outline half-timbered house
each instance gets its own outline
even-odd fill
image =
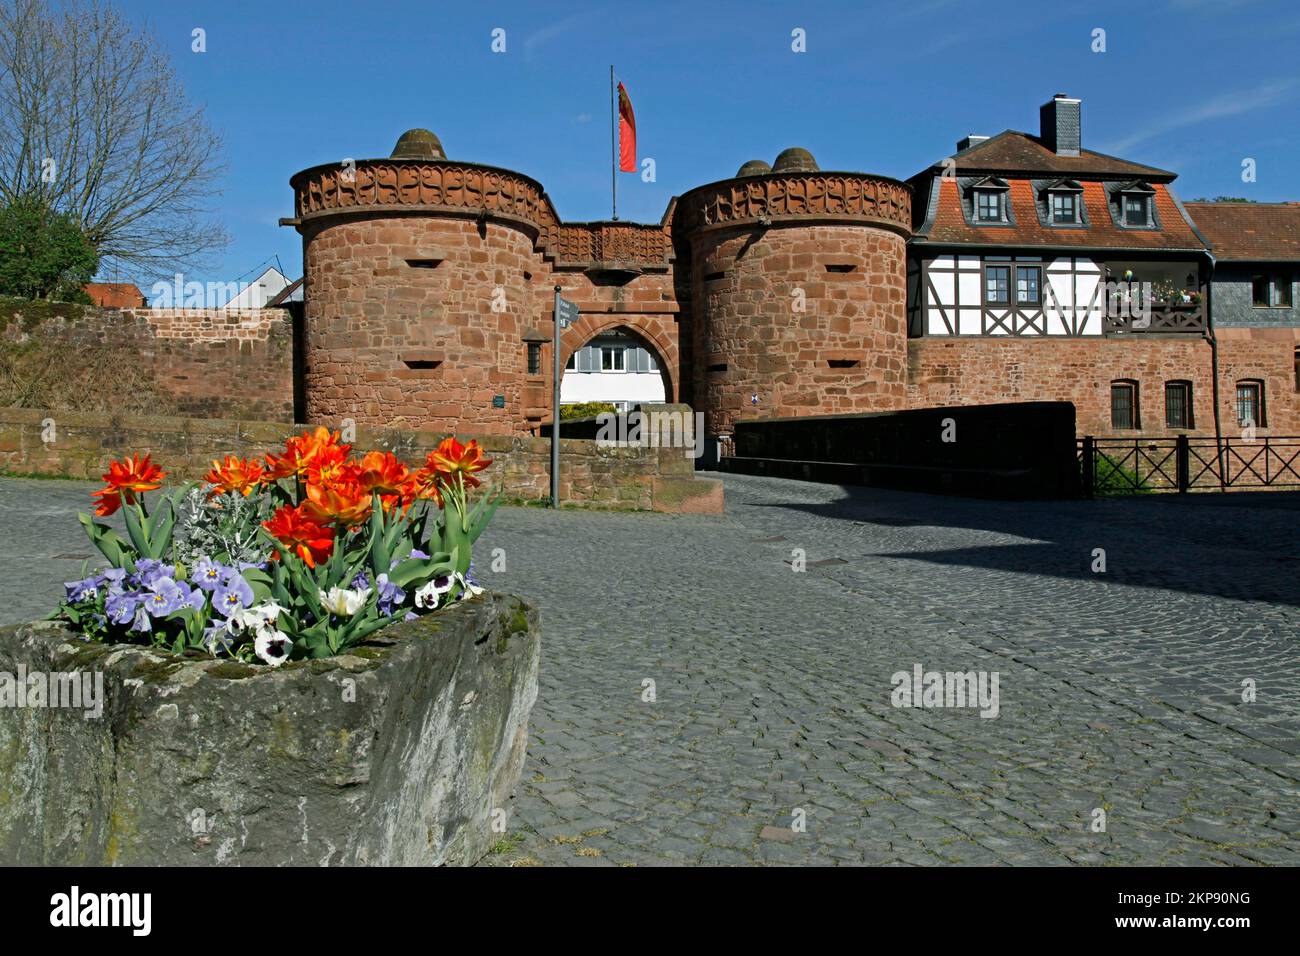
[[[913,178],[915,232],[908,249],[908,323],[910,336],[1098,336],[1123,332],[1202,332],[1206,326],[1204,285],[1209,265],[1207,245],[1170,187],[1177,174],[1089,150],[1081,145],[1081,101],[1059,94],[1041,107],[1039,134],[1008,130],[992,137],[970,136],[957,143],[957,151]]]

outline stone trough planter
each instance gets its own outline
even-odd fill
[[[537,611],[517,598],[488,592],[437,614],[387,628],[349,655],[267,668],[201,658],[182,658],[136,646],[87,644],[61,624],[49,622],[0,628],[0,679],[12,696],[19,678],[26,677],[26,701],[0,701],[0,865],[466,865],[477,862],[498,838],[524,764],[529,714],[536,698],[541,643]],[[53,707],[53,690],[38,704],[31,688],[70,673],[90,678],[91,695],[76,707]],[[102,714],[94,715],[93,687],[102,679]]]

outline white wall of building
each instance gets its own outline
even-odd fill
[[[610,402],[621,407],[644,403],[662,403],[666,398],[663,380],[655,355],[632,336],[614,333],[597,336],[574,354],[561,378],[561,404],[596,402]]]
[[[290,284],[290,280],[274,268],[270,268],[251,282],[225,304],[222,308],[233,309],[251,309],[264,307],[266,303]]]

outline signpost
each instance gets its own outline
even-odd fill
[[[560,413],[561,355],[561,331],[579,318],[579,310],[577,305],[562,298],[560,294],[562,287],[555,285],[553,357],[553,410],[551,456],[551,500],[552,508],[559,509]]]

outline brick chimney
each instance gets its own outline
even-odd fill
[[[969,134],[957,142],[957,149],[959,152],[970,148],[988,140],[989,136],[974,134]]]
[[[1040,107],[1040,137],[1046,146],[1060,156],[1079,156],[1081,147],[1081,100],[1069,98],[1066,93],[1057,93],[1049,102]]]

